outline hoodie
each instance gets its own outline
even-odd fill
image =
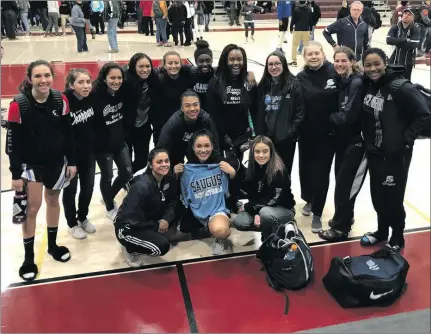
[[[253,180],[246,179],[244,183],[243,189],[247,192],[247,196],[249,200],[244,206],[245,211],[254,216],[265,206],[269,206],[273,207],[280,206],[295,212],[295,202],[294,197],[291,191],[291,186],[290,177],[288,171],[284,169],[283,173],[278,172],[269,185],[266,178],[267,165],[261,166],[254,161],[255,173]]]
[[[317,71],[305,66],[304,70],[298,73],[297,79],[302,87],[302,91],[307,93],[304,99],[304,105],[305,119],[299,133],[316,137],[327,135],[332,132],[333,127],[330,123],[329,118],[330,114],[338,111],[338,98],[339,92],[336,83],[336,72],[332,64],[326,60]]]
[[[405,152],[406,146],[411,147],[418,136],[423,130],[431,128],[431,114],[423,95],[414,86],[411,82],[407,82],[402,85],[396,95],[390,89],[390,82],[395,79],[403,78],[404,67],[400,66],[388,66],[384,75],[377,82],[372,82],[366,81],[365,93],[365,97],[363,101],[363,135],[367,150],[372,153],[382,154],[385,157],[396,157],[403,156]]]
[[[293,9],[292,17],[290,25],[290,31],[292,32],[293,30],[298,31],[312,31],[313,23],[313,14],[310,8],[305,1],[302,4],[301,2],[297,5],[296,5],[294,11]]]
[[[361,125],[360,116],[362,111],[363,89],[363,81],[361,73],[353,73],[347,78],[337,76],[336,83],[339,89],[339,107],[338,111],[330,114],[330,123],[334,126],[336,134],[340,137],[340,142],[349,143],[353,141],[361,140]]]

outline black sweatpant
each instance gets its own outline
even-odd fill
[[[99,34],[100,31],[103,35],[104,34],[105,28],[105,26],[103,18],[103,14],[99,12],[93,12],[91,16],[91,23],[96,30],[96,34]]]
[[[405,68],[404,75],[406,79],[411,80],[412,71],[413,69],[413,65],[405,65]]]
[[[184,43],[184,27],[182,23],[180,22],[175,22],[173,23],[172,24],[172,32],[173,38],[175,45],[178,45],[178,43],[180,39],[180,44],[183,45]],[[179,40],[178,39],[178,34],[179,36]]]
[[[68,226],[71,228],[77,225],[77,220],[84,221],[87,217],[89,211],[89,207],[92,197],[94,187],[95,171],[95,159],[93,153],[78,153],[76,159],[76,166],[78,171],[75,177],[70,182],[69,186],[64,189],[62,198],[65,215]],[[76,205],[75,200],[77,192],[78,178],[80,183],[80,191],[78,199],[78,212],[76,209]]]
[[[344,232],[349,232],[351,228],[352,220],[354,217],[354,208],[356,199],[361,189],[365,179],[367,171],[367,160],[364,147],[362,142],[359,139],[358,141],[347,145],[344,153],[341,152],[342,148],[337,152],[339,165],[336,168],[336,181],[334,198],[335,204],[335,212],[332,221],[331,227]],[[339,146],[343,144],[342,142],[338,142]]]
[[[101,172],[100,188],[106,208],[109,211],[114,208],[114,198],[125,184],[133,177],[132,168],[132,164],[128,147],[125,143],[123,147],[115,152],[109,153],[100,153],[96,154],[96,160]],[[113,164],[114,160],[118,170],[118,175],[112,184],[113,172]]]
[[[146,33],[147,37],[149,34],[154,35],[154,28],[152,18],[148,16],[144,16],[143,18],[142,16],[142,28],[145,35]]]
[[[379,155],[373,154],[368,154],[368,162],[370,177],[370,187],[372,202],[378,218],[378,229],[384,237],[389,234],[389,227],[391,227],[394,235],[402,235],[405,227],[405,219],[406,215],[403,203],[407,183],[408,173],[412,156],[412,149],[406,149],[403,156],[396,158],[385,158]]]
[[[151,124],[147,124],[139,128],[133,127],[129,136],[126,141],[129,148],[130,158],[134,152],[134,157],[132,165],[133,174],[146,167],[149,151],[150,141],[152,133]]]
[[[297,142],[296,138],[295,138],[281,144],[275,144],[275,148],[277,152],[283,161],[287,170],[288,170],[289,174],[290,177],[292,175],[291,174],[296,147],[296,142]]]
[[[313,193],[312,168],[312,159],[314,150],[313,139],[309,137],[305,136],[298,137],[299,166],[299,171],[301,194],[301,198],[307,203],[312,203]]]
[[[117,239],[122,246],[124,246],[129,254],[144,254],[154,256],[163,256],[170,250],[170,242],[165,236],[157,231],[157,223],[153,229],[150,225],[143,228],[137,227],[130,224],[119,223],[115,223],[115,234]]]
[[[9,39],[15,39],[16,37],[17,16],[16,12],[12,10],[6,10],[5,12],[4,10],[5,26],[6,34]]]

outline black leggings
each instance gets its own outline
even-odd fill
[[[109,211],[114,208],[114,198],[125,184],[133,177],[132,168],[132,164],[128,147],[125,143],[124,146],[113,153],[98,153],[96,156],[96,160],[101,172],[100,188],[106,208]],[[118,168],[118,175],[112,184],[113,172],[113,161]]]
[[[87,153],[85,154],[77,154],[76,165],[78,172],[76,176],[71,180],[69,186],[64,189],[62,198],[65,215],[68,226],[71,228],[77,225],[77,219],[81,222],[87,219],[87,217],[94,187],[95,169],[95,159],[93,153]],[[80,191],[78,199],[78,212],[76,208],[75,200],[77,191],[78,177],[80,182]]]
[[[255,25],[254,22],[246,22],[244,23],[245,31],[245,37],[248,38],[248,29],[251,28],[251,36],[254,36],[255,29]]]
[[[140,170],[146,167],[149,152],[150,140],[152,133],[151,124],[147,124],[139,128],[134,127],[131,131],[130,135],[126,141],[129,148],[130,158],[134,152],[134,157],[132,165],[133,173],[135,173]]]

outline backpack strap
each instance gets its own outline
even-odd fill
[[[26,97],[24,93],[19,93],[14,97],[14,101],[18,104],[20,112],[21,120],[23,117],[23,116],[27,111],[29,106],[29,102],[27,97]]]
[[[63,111],[63,99],[62,94],[60,91],[53,89],[52,88],[52,93],[55,103],[56,109],[60,111],[62,115]]]
[[[410,80],[402,78],[398,78],[400,79],[396,79],[392,80],[390,84],[389,85],[391,92],[397,94],[402,85],[407,82],[410,82]]]

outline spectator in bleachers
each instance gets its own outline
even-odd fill
[[[331,24],[324,29],[323,34],[325,38],[334,48],[338,46],[347,46],[355,52],[357,61],[361,60],[363,51],[369,47],[368,25],[361,17],[364,5],[359,1],[354,1],[350,7],[350,15]],[[337,44],[332,38],[331,34],[337,34]]]
[[[420,33],[419,29],[414,22],[414,11],[410,6],[403,10],[403,15],[401,21],[391,26],[386,39],[386,44],[395,46],[395,49],[390,59],[390,64],[405,66],[405,77],[410,80],[411,78],[412,68],[414,67],[416,55],[416,48],[418,47],[420,39]]]
[[[339,10],[337,16],[337,20],[346,17],[348,17],[350,13],[350,7],[347,2],[348,1],[344,0],[342,2],[342,6]]]
[[[403,10],[407,7],[409,2],[407,1],[401,1],[401,3],[397,5],[397,6],[390,21],[391,25],[396,24],[401,20],[403,14]]]

